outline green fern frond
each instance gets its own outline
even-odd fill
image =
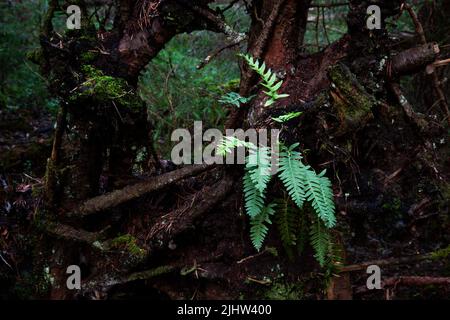
[[[298,145],[298,143],[288,148],[284,146],[281,146],[281,150],[279,158],[279,176],[281,180],[285,186],[290,196],[296,205],[300,208],[302,208],[305,200],[304,182],[305,176],[305,171],[304,167],[301,162],[302,157],[300,152],[293,151]]]
[[[291,247],[296,245],[296,225],[298,213],[292,207],[288,198],[281,200],[277,206],[280,209],[276,212],[275,219],[282,242],[288,254],[291,252]]]
[[[252,218],[258,216],[262,211],[264,207],[264,202],[265,198],[264,194],[259,191],[255,186],[254,182],[252,180],[249,172],[246,173],[244,177],[243,182],[244,187],[243,187],[245,202],[245,206],[247,214]]]
[[[275,73],[271,69],[267,68],[264,61],[261,65],[259,61],[248,54],[240,54],[239,56],[243,57],[252,70],[253,70],[261,77],[263,81],[261,84],[268,90],[263,92],[269,97],[265,104],[266,107],[271,105],[280,99],[285,98],[290,96],[287,94],[279,94],[278,91],[281,87],[283,83],[283,79],[277,82],[277,77]]]
[[[318,175],[311,169],[307,168],[310,170],[305,171],[305,191],[307,200],[311,203],[313,208],[317,214],[319,218],[323,221],[328,228],[332,228],[336,225],[335,208],[332,186],[330,180],[324,176],[326,171],[324,171]]]
[[[322,268],[327,264],[330,252],[331,238],[329,231],[324,225],[320,219],[313,219],[316,220],[312,223],[310,233],[310,241],[315,253],[314,256],[319,263]]]
[[[251,218],[250,221],[251,228],[250,229],[250,235],[252,243],[256,250],[259,251],[261,250],[263,243],[267,235],[268,231],[268,225],[272,224],[271,217],[275,211],[274,209],[275,205],[270,203],[268,206],[264,207],[262,211],[258,215]]]
[[[256,147],[253,143],[244,141],[232,136],[225,136],[218,144],[216,150],[217,154],[223,156],[224,156],[228,153],[229,153],[235,148],[241,147],[245,147],[249,149],[256,149]]]
[[[220,103],[226,105],[231,105],[240,108],[242,104],[246,104],[250,102],[255,96],[255,95],[245,98],[247,97],[242,97],[239,93],[233,92],[229,92],[221,97],[218,101]]]
[[[271,178],[271,173],[270,148],[266,147],[261,147],[254,149],[250,149],[249,155],[246,162],[246,168],[255,187],[260,193],[264,193]]]
[[[302,116],[302,112],[292,112],[285,114],[278,117],[272,118],[273,121],[280,123],[284,123],[296,118],[298,118],[301,114]]]

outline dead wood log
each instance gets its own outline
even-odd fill
[[[149,181],[142,182],[96,197],[88,200],[75,211],[65,214],[70,217],[83,217],[100,212],[109,208],[117,206],[123,203],[140,197],[144,195],[155,191],[160,190],[188,177],[194,176],[211,169],[216,166],[208,164],[190,166],[158,176]]]
[[[388,76],[391,77],[391,76],[395,77],[403,75],[413,74],[419,71],[435,61],[440,51],[439,46],[435,43],[427,43],[420,46],[408,49],[400,52],[396,55],[392,57],[390,64],[392,66],[388,70]]]

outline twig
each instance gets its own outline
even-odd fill
[[[196,68],[198,69],[202,69],[204,67],[220,54],[222,52],[227,49],[234,47],[238,45],[243,41],[247,39],[247,37],[241,39],[239,39],[239,42],[233,42],[222,47],[210,54],[202,61],[200,63]]]

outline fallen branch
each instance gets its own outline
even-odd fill
[[[426,253],[426,254],[410,256],[406,257],[394,258],[383,259],[364,262],[362,263],[344,266],[339,269],[340,274],[341,273],[358,271],[367,270],[368,266],[375,265],[379,266],[394,265],[409,264],[422,261],[429,260],[433,260],[439,257],[434,253]]]
[[[445,259],[449,257],[450,253],[450,246],[447,247],[433,252],[432,252],[411,256],[407,257],[393,258],[377,260],[369,261],[364,262],[350,265],[339,268],[339,273],[366,270],[368,266],[374,266],[372,265],[382,266],[391,265],[408,264],[428,260],[436,260]]]
[[[81,229],[75,229],[74,227],[64,224],[59,223],[55,224],[49,223],[46,228],[47,233],[56,237],[62,239],[70,241],[74,241],[84,243],[92,245],[101,238],[100,233],[91,232]]]
[[[422,276],[424,277],[418,276],[402,276],[400,277],[395,277],[386,279],[382,282],[383,288],[390,287],[396,287],[400,285],[409,286],[416,286],[439,285],[450,285],[450,277],[436,277]]]
[[[228,175],[219,182],[211,186],[206,187],[195,194],[190,204],[186,207],[177,210],[161,217],[155,222],[150,231],[148,238],[150,238],[152,242],[152,247],[156,249],[166,246],[175,236],[192,227],[194,220],[209,212],[219,203],[223,200],[232,189],[234,184],[234,178]]]
[[[215,167],[215,165],[195,165],[182,168],[156,177],[149,181],[142,182],[96,197],[88,200],[75,211],[67,213],[67,216],[72,217],[72,216],[83,217],[117,206],[123,203],[140,197],[144,195],[155,191],[160,190],[188,177],[194,176],[211,169]]]
[[[105,275],[82,284],[82,288],[81,295],[86,296],[90,294],[94,294],[97,290],[105,294],[113,287],[117,285],[123,285],[133,281],[142,280],[148,280],[179,270],[177,266],[165,265],[144,271],[137,272],[122,276],[116,275]]]

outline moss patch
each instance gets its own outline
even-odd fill
[[[138,246],[136,238],[129,234],[127,234],[115,238],[111,241],[111,245],[110,243],[111,248],[122,249],[124,249],[132,255],[141,258],[145,257],[146,253],[146,251]]]
[[[368,94],[364,87],[359,83],[355,75],[343,64],[338,64],[330,68],[329,72],[329,76],[332,82],[332,88],[331,95],[335,103],[335,105],[342,123],[352,124],[352,126],[361,127],[369,120],[373,118],[372,109],[376,103],[376,101],[372,96]]]
[[[91,65],[86,65],[82,67],[82,71],[86,79],[86,80],[80,87],[69,99],[73,102],[89,98],[101,103],[113,101],[116,105],[133,109],[141,108],[142,104],[141,101],[132,87],[128,85],[124,79],[114,77],[106,75],[100,70],[97,69]]]

